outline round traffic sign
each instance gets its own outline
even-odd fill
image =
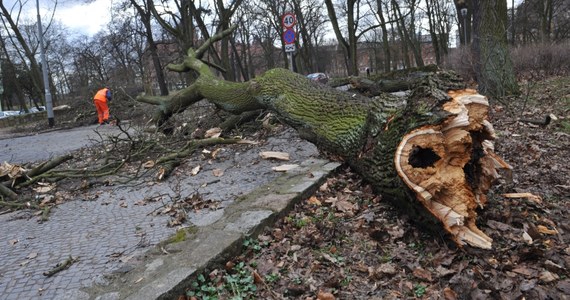
[[[285,43],[286,44],[293,44],[295,41],[295,32],[293,29],[289,28],[283,34],[283,40]]]
[[[282,17],[282,25],[286,28],[290,28],[294,26],[296,22],[296,18],[294,14],[291,12],[287,12],[289,13],[285,13]]]

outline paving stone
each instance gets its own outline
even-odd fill
[[[161,194],[188,196],[198,192],[206,199],[220,201],[222,208],[231,205],[239,195],[244,195],[282,175],[270,170],[280,162],[259,159],[259,151],[283,151],[291,154],[291,162],[300,164],[304,159],[319,154],[314,146],[304,141],[300,149],[298,138],[288,133],[280,137],[270,138],[266,143],[256,148],[247,148],[236,154],[221,150],[215,165],[209,166],[200,158],[190,159],[185,163],[190,166],[200,164],[205,168],[196,176],[180,176],[170,182],[163,182],[150,186],[142,185],[134,187],[106,186],[80,194],[77,199],[69,199],[51,210],[49,222],[37,223],[31,212],[23,211],[0,215],[0,225],[6,234],[0,244],[0,299],[81,299],[85,296],[83,287],[94,286],[111,289],[113,282],[105,275],[136,262],[137,255],[141,255],[173,234],[177,229],[166,227],[169,217],[148,215],[171,200],[166,197],[161,201],[148,203],[144,206],[134,205],[140,200]],[[204,239],[211,243],[226,239],[222,245],[202,244],[196,246],[187,259],[204,260],[203,254],[216,255],[235,240],[281,207],[265,207],[261,200],[256,209],[240,213],[228,228],[231,232],[215,231],[212,236]],[[190,221],[204,227],[214,225],[227,216],[224,209],[213,211],[202,210],[201,214],[189,214]],[[49,277],[42,275],[70,256],[80,259],[69,268]],[[183,280],[194,268],[189,266],[171,269],[170,280]],[[109,300],[123,298],[111,290],[99,296],[98,300]],[[150,273],[157,272],[164,266],[155,260],[155,264],[144,264]],[[214,177],[211,172],[215,168],[225,169],[223,177]],[[162,278],[156,278],[156,284],[167,289],[169,283]],[[10,245],[6,240],[18,239],[18,244]],[[96,193],[101,193],[92,201],[81,201],[90,198]],[[84,133],[74,130],[74,140]],[[33,259],[26,258],[33,251],[38,255]],[[146,242],[150,247],[139,247],[141,241]],[[114,253],[124,253],[118,258],[111,257]],[[218,184],[203,185],[218,179]],[[128,204],[125,209],[119,205],[123,201]],[[207,247],[221,247],[214,251]],[[151,289],[143,286],[141,292]],[[126,264],[120,260],[130,258]],[[42,135],[36,135],[34,139],[40,139]],[[11,150],[16,148],[11,142]],[[143,233],[144,237],[136,235]]]

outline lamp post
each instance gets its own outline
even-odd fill
[[[48,117],[48,126],[53,127],[55,122],[54,121],[54,115],[53,110],[52,97],[49,86],[48,73],[48,68],[46,60],[43,39],[43,35],[41,21],[39,6],[39,0],[36,0],[37,11],[38,29],[39,42],[42,65],[43,80],[45,95],[47,115]]]
[[[467,37],[467,25],[466,27],[467,15],[468,9],[466,8],[461,8],[461,10],[460,11],[463,18],[464,32],[464,42],[466,46],[468,44]]]

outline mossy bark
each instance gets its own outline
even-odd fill
[[[205,98],[224,110],[237,114],[258,109],[269,109],[283,122],[295,128],[303,138],[315,144],[318,148],[332,157],[346,162],[365,178],[383,196],[410,212],[425,215],[426,210],[432,214],[431,220],[446,222],[448,213],[437,215],[438,211],[453,212],[454,220],[461,224],[465,218],[466,226],[474,224],[475,199],[468,199],[461,206],[469,207],[469,212],[459,215],[449,207],[434,202],[434,190],[425,189],[417,183],[403,180],[402,165],[412,163],[406,162],[396,166],[398,148],[401,153],[403,137],[419,130],[434,132],[443,138],[447,131],[452,140],[449,144],[453,146],[453,138],[461,136],[462,132],[482,130],[485,118],[467,114],[466,106],[473,105],[471,101],[486,102],[481,95],[472,95],[473,91],[467,92],[474,98],[453,104],[447,91],[465,88],[460,78],[451,72],[436,70],[418,80],[410,96],[404,99],[385,94],[373,100],[356,94],[343,92],[309,80],[303,76],[284,69],[273,69],[246,83],[234,83],[216,79],[205,65],[190,54],[181,65],[170,66],[176,70],[194,70],[200,74],[199,79],[188,89],[169,97],[151,99],[169,111],[175,111],[194,102],[198,98]],[[471,157],[471,136],[465,136],[460,142],[465,145],[460,160],[467,162]],[[463,233],[453,228],[455,224],[443,224],[449,233]],[[468,128],[472,119],[477,119],[477,129]],[[491,247],[483,233],[482,247]],[[433,147],[439,151],[445,147],[439,147],[436,137]],[[463,183],[464,177],[461,165],[459,178]],[[457,244],[463,244],[463,237],[456,237]],[[474,198],[475,193],[468,192],[466,198]],[[150,98],[140,97],[140,101],[150,102]],[[468,191],[477,188],[465,184]],[[472,236],[480,233],[475,226]],[[459,115],[453,126],[449,125]],[[438,181],[436,186],[446,185]],[[447,194],[443,197],[454,198]],[[440,151],[440,156],[447,155]]]

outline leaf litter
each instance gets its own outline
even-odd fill
[[[557,78],[541,82],[543,88],[558,90],[562,97],[550,94],[531,110],[538,120],[546,114],[556,114],[557,121],[547,126],[534,126],[517,121],[507,112],[520,109],[520,100],[507,109],[501,104],[494,104],[491,118],[499,134],[497,150],[514,168],[512,174],[505,174],[489,195],[489,206],[480,212],[479,222],[482,229],[493,238],[493,250],[457,248],[447,237],[424,231],[410,220],[404,212],[398,211],[388,204],[354,173],[348,167],[327,180],[314,194],[295,206],[291,212],[254,239],[256,247],[244,244],[242,253],[228,261],[225,266],[206,271],[207,277],[216,287],[213,299],[233,299],[235,293],[222,287],[225,276],[235,276],[235,265],[241,265],[240,273],[246,269],[257,289],[241,295],[243,299],[473,299],[570,299],[570,225],[568,221],[568,212],[570,208],[568,181],[570,170],[567,160],[570,155],[570,111],[564,95],[570,94],[570,83],[552,88]],[[179,299],[197,299],[190,290]],[[538,88],[534,93],[540,95]]]

